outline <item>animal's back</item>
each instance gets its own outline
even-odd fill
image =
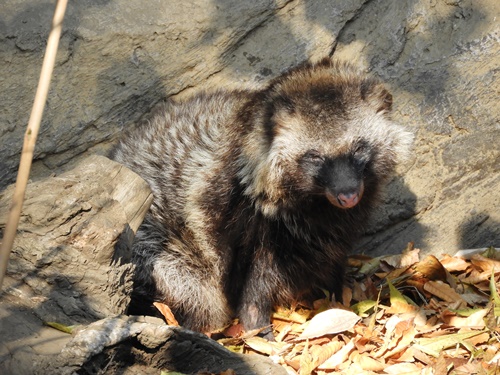
[[[169,101],[159,108],[156,115],[149,122],[138,127],[125,136],[114,151],[113,158],[135,171],[148,182],[155,197],[152,210],[157,214],[176,212],[180,214],[192,195],[205,186],[209,177],[220,167],[221,161],[230,144],[234,141],[231,126],[234,121],[235,113],[245,100],[244,93],[217,92],[210,94],[203,93],[183,102]]]
[[[151,208],[136,236],[133,251],[133,261],[136,265],[135,289],[133,298],[146,305],[159,295],[175,311],[179,314],[178,318],[188,327],[200,330],[224,324],[231,314],[226,297],[222,291],[221,282],[223,275],[220,252],[210,231],[210,217],[203,206],[208,194],[221,205],[228,200],[231,192],[231,181],[222,181],[223,186],[213,187],[214,179],[224,179],[224,175],[230,174],[227,153],[234,149],[238,131],[234,128],[235,114],[246,100],[245,92],[218,92],[210,94],[203,93],[183,102],[167,102],[148,123],[143,124],[124,136],[113,152],[113,158],[133,170],[146,180],[151,187],[154,198]]]

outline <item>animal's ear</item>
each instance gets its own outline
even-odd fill
[[[362,83],[361,88],[361,94],[362,98],[375,108],[377,112],[389,113],[392,109],[393,98],[391,93],[381,84],[368,81]]]

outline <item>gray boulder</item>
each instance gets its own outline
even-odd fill
[[[138,0],[88,0],[69,3],[56,66],[37,147],[32,178],[36,179],[67,169],[88,154],[105,154],[122,131],[144,118],[157,103],[170,96],[186,96],[202,88],[251,86],[260,84],[291,66],[310,57],[331,56],[355,61],[388,83],[395,97],[395,119],[411,128],[416,134],[414,157],[389,186],[385,201],[358,247],[358,251],[376,254],[400,252],[411,240],[426,253],[452,253],[458,249],[493,245],[500,246],[500,134],[498,96],[499,26],[500,3],[496,0],[388,0],[246,1],[226,0],[178,2],[173,0],[151,3]],[[32,104],[53,9],[52,3],[29,0],[5,0],[0,17],[0,167],[0,189],[14,181],[23,135]]]

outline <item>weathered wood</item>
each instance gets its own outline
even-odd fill
[[[233,353],[204,335],[177,327],[168,326],[161,320],[157,318],[138,316],[119,316],[98,321],[80,330],[61,352],[61,354],[52,358],[44,358],[38,365],[37,375],[72,374],[77,370],[82,374],[106,373],[107,375],[122,374],[132,374],[157,375],[162,370],[178,371],[184,374],[197,374],[203,371],[215,374],[231,369],[240,375],[278,375],[287,373],[284,368],[275,364],[268,358],[256,355],[244,355]],[[148,350],[143,350],[134,345],[137,341]]]
[[[50,320],[68,324],[79,323],[88,323],[107,316],[125,313],[129,303],[133,271],[127,244],[130,238],[130,232],[136,231],[153,198],[148,186],[139,176],[117,163],[101,156],[91,156],[69,172],[38,182],[31,183],[28,188],[17,235],[7,273],[15,282],[17,290],[22,283],[28,286],[33,295],[44,301],[33,306],[36,313],[44,320]],[[0,197],[0,228],[4,227],[4,219],[9,206],[12,189],[8,188]],[[114,250],[118,243],[119,251]]]

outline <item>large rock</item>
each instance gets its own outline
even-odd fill
[[[358,246],[359,250],[375,253],[399,252],[410,240],[427,252],[452,252],[459,248],[500,245],[500,186],[498,82],[499,26],[500,3],[496,0],[394,0],[238,1],[234,0],[145,2],[138,0],[88,0],[69,3],[57,62],[37,148],[33,177],[38,178],[67,167],[88,153],[104,153],[124,128],[132,126],[163,98],[174,95],[187,95],[203,87],[229,87],[258,84],[306,58],[331,55],[355,61],[388,82],[395,96],[395,118],[416,132],[415,156],[389,187],[386,203],[379,211],[367,237]],[[29,0],[3,0],[0,18],[0,101],[0,183],[3,187],[14,180],[23,134],[32,103],[53,8],[50,4]]]
[[[390,84],[395,96],[395,118],[414,129],[417,135],[414,161],[403,174],[404,188],[399,183],[391,186],[387,197],[388,205],[382,208],[377,222],[371,230],[378,233],[365,239],[360,247],[382,253],[403,248],[406,241],[414,241],[427,252],[440,253],[453,253],[460,248],[500,246],[500,133],[498,97],[500,86],[498,78],[498,59],[500,52],[500,28],[495,20],[500,11],[500,3],[495,1],[374,1],[368,4],[359,15],[342,30],[335,55],[345,58],[361,57],[364,65]]]

